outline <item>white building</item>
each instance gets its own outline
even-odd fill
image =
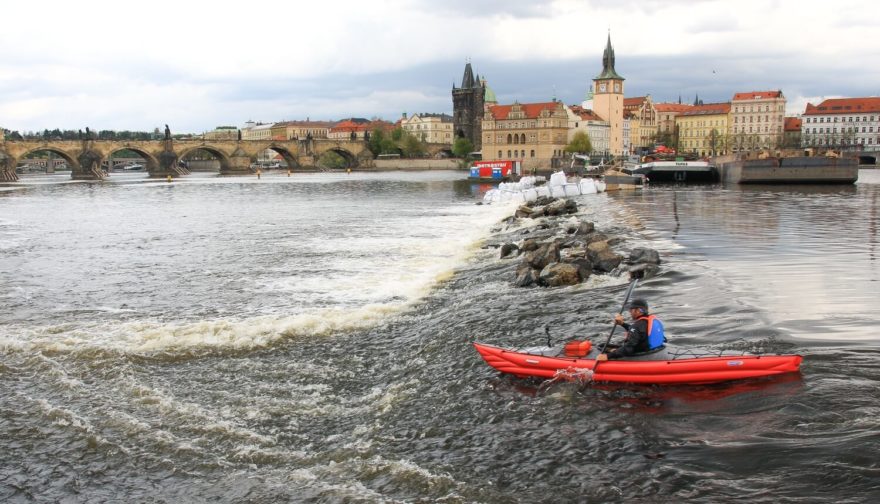
[[[815,147],[872,151],[880,150],[880,97],[867,97],[863,98],[839,98],[825,100],[818,105],[807,104],[805,112],[802,117],[801,134],[801,142],[804,147]]]
[[[583,131],[588,135],[593,149],[593,153],[607,155],[610,149],[610,124],[605,121],[590,109],[586,109],[581,106],[574,105],[566,108],[569,118],[569,122],[568,141],[570,142],[577,131]]]

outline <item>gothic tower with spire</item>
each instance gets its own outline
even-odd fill
[[[456,138],[463,137],[471,141],[476,151],[481,150],[482,138],[481,124],[484,111],[485,86],[485,79],[481,80],[478,75],[475,79],[470,61],[465,66],[461,87],[457,87],[453,84],[452,94],[453,102],[453,125]]]
[[[603,71],[593,79],[593,111],[608,122],[610,127],[609,148],[611,154],[616,156],[625,154],[623,150],[624,142],[623,136],[624,78],[617,73],[614,67],[615,63],[615,56],[609,34],[603,56]]]

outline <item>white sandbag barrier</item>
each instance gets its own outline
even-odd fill
[[[517,183],[500,183],[497,189],[491,189],[483,197],[483,203],[510,202],[523,203],[536,201],[538,198],[550,196],[560,198],[604,192],[606,184],[602,181],[589,178],[582,179],[578,182],[568,182],[564,172],[560,171],[552,174],[546,185],[536,186],[536,177],[522,177]]]

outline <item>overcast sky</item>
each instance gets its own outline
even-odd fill
[[[298,119],[333,120],[351,116],[395,120],[404,112],[452,112],[451,84],[459,84],[468,57],[479,75],[485,75],[501,103],[547,101],[554,96],[570,104],[581,102],[591,79],[601,71],[602,52],[610,28],[618,72],[626,78],[626,96],[652,95],[655,101],[693,101],[696,94],[706,102],[729,100],[736,91],[781,89],[788,98],[788,114],[802,113],[806,101],[819,102],[823,97],[880,95],[880,4],[869,0],[803,1],[516,0],[228,1],[152,0],[148,2],[81,0],[3,2],[0,35],[0,127],[16,130],[81,129],[151,130],[168,122],[174,132],[202,132],[220,125],[241,125],[249,119],[266,122]]]

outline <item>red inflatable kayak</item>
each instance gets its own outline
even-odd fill
[[[694,356],[689,352],[678,355],[668,354],[661,360],[614,360],[598,362],[592,358],[580,358],[552,355],[527,350],[510,350],[474,342],[476,349],[488,364],[499,371],[520,377],[555,378],[561,376],[591,376],[591,381],[646,384],[704,384],[751,378],[763,377],[798,371],[803,357],[797,355],[732,355]]]

